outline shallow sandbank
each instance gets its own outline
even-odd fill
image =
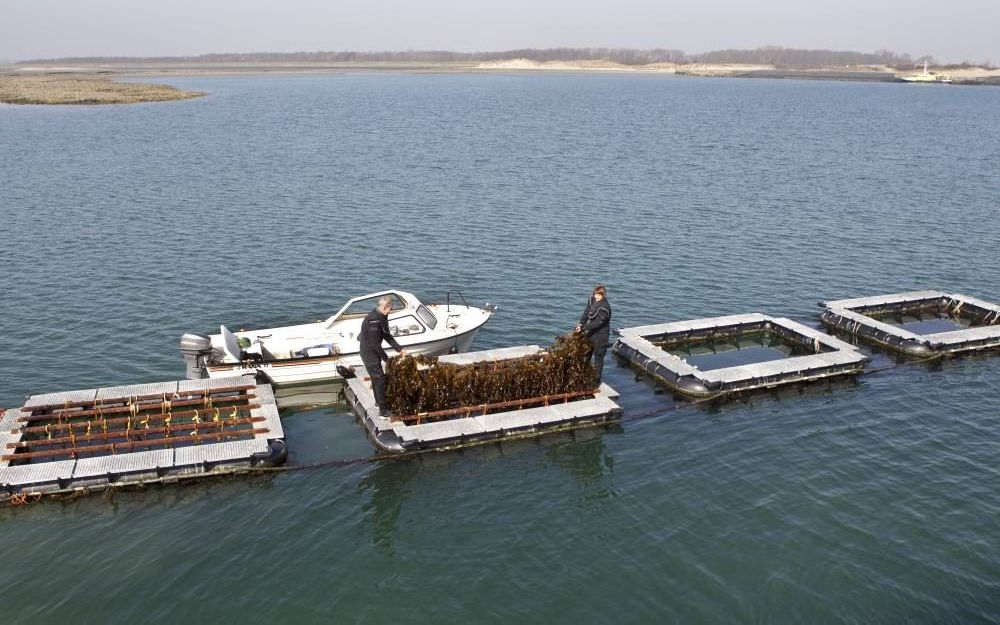
[[[90,104],[123,104],[180,100],[198,97],[204,94],[185,91],[165,85],[115,82],[104,76],[77,74],[48,74],[26,75],[19,73],[14,75],[0,76],[0,103],[19,104],[85,105]]]

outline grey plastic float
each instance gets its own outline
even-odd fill
[[[789,319],[773,317],[758,313],[750,313],[618,329],[620,337],[613,346],[612,351],[632,365],[681,393],[695,397],[706,397],[721,393],[744,391],[860,373],[867,358],[852,345]],[[723,340],[759,332],[772,333],[798,346],[805,354],[775,360],[707,370],[703,370],[665,349],[664,345],[677,346],[699,342]]]
[[[928,356],[939,353],[955,353],[1000,347],[1000,306],[970,296],[931,290],[926,290],[824,302],[819,305],[825,308],[820,320],[828,327],[876,344],[913,356]]]

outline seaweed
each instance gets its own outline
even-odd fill
[[[548,396],[594,389],[597,385],[597,376],[590,359],[593,349],[589,340],[578,332],[556,338],[551,348],[532,356],[462,365],[439,362],[437,357],[415,356],[393,357],[387,365],[387,399],[391,411],[398,415],[408,415]]]

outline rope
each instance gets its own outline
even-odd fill
[[[951,355],[947,353],[940,353],[921,359],[913,360],[901,363],[894,363],[887,366],[864,370],[858,374],[859,376],[864,375],[868,375],[878,373],[905,366],[923,363],[948,357]]]
[[[251,472],[262,473],[290,472],[331,467],[342,467],[386,461],[407,459],[436,450],[423,450],[390,454],[382,453],[373,456],[323,461],[312,463],[296,465],[286,465],[275,467],[257,467],[250,469]],[[723,391],[709,396],[669,406],[663,406],[636,413],[624,414],[618,422],[635,422],[674,412],[695,406],[716,401],[737,393],[730,391]],[[859,375],[865,375],[879,373],[899,367],[927,362],[945,357],[949,354],[936,354],[930,357],[863,371]]]
[[[35,498],[29,501],[29,494],[22,490],[22,492],[10,494],[8,498],[8,503],[13,506],[21,506],[30,503],[36,503],[42,499],[42,493],[33,493],[31,496]]]
[[[336,467],[344,467],[390,461],[405,460],[436,451],[448,451],[446,450],[422,450],[397,453],[379,453],[370,456],[345,459],[334,459],[304,464],[248,468],[245,473],[282,473]],[[663,406],[636,413],[623,415],[618,422],[635,422],[718,400],[737,393],[730,391],[723,391],[706,397],[668,406]],[[859,375],[865,375],[879,373],[900,367],[928,362],[951,356],[946,353],[940,353],[929,357],[862,371]],[[29,501],[29,494],[23,493],[10,495],[7,502],[13,506],[18,506],[39,501],[43,498],[43,493],[33,493],[34,499]],[[168,429],[171,416],[168,416],[164,422]]]

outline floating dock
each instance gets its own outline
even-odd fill
[[[820,317],[825,326],[909,355],[919,356],[988,349],[1000,346],[1000,306],[970,296],[926,290],[851,299],[846,299],[819,303],[826,309]]]
[[[860,373],[867,358],[852,345],[789,319],[772,317],[758,313],[751,313],[619,329],[620,337],[611,350],[631,364],[681,393],[695,397],[706,397],[725,392],[736,392]],[[767,333],[793,346],[800,355],[705,370],[670,352],[687,345],[709,342],[730,342],[738,347],[740,337],[756,334]]]
[[[380,417],[364,367],[355,367],[356,377],[346,380],[345,392],[348,402],[376,445],[382,450],[392,452],[417,451],[462,447],[492,441],[540,435],[549,432],[572,429],[618,420],[623,411],[614,401],[618,396],[612,388],[605,384],[594,390],[498,403],[473,406],[413,415]],[[438,362],[465,365],[488,360],[500,360],[530,356],[544,351],[538,346],[532,345],[441,356]]]
[[[237,472],[255,466],[282,463],[287,453],[280,419],[270,385],[258,384],[252,376],[216,379],[189,380],[71,391],[30,396],[20,409],[7,410],[0,420],[0,490],[13,499],[32,495],[91,491],[106,487],[175,481],[186,478]]]

